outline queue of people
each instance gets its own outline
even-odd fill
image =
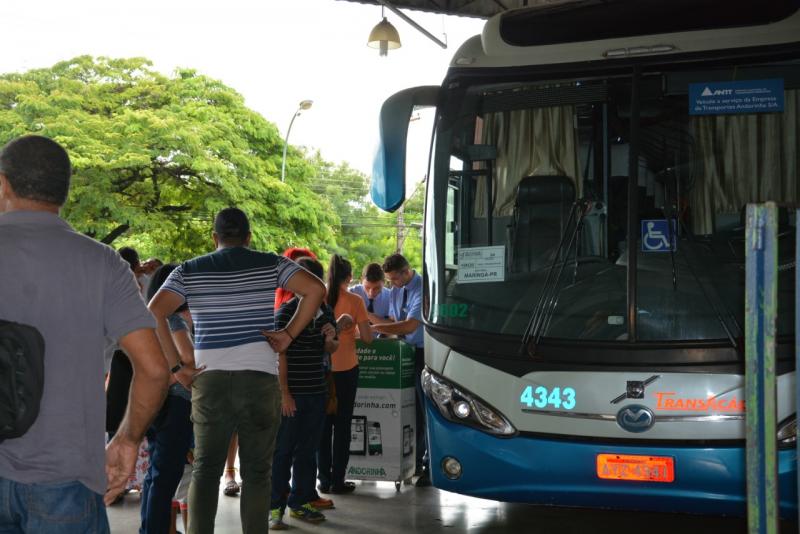
[[[25,136],[9,142],[0,152],[0,277],[5,282],[0,303],[0,319],[37,327],[45,341],[45,377],[38,418],[23,436],[0,441],[0,500],[13,504],[0,509],[0,532],[109,532],[104,506],[121,498],[145,435],[150,463],[141,488],[141,533],[167,533],[175,530],[176,501],[185,501],[176,508],[187,513],[189,533],[213,533],[221,479],[225,478],[224,495],[240,494],[242,532],[251,533],[285,529],[284,515],[312,523],[326,520],[322,510],[333,508],[333,501],[322,495],[351,493],[356,485],[346,479],[351,427],[359,374],[356,340],[369,344],[375,336],[401,336],[417,348],[417,428],[425,428],[418,377],[424,363],[421,316],[422,280],[401,254],[364,267],[359,285],[351,289],[353,266],[339,254],[332,257],[326,273],[311,249],[289,248],[281,255],[251,250],[250,220],[239,208],[225,208],[216,215],[211,236],[215,251],[175,265],[152,259],[141,263],[135,250],[127,248],[118,253],[74,231],[58,214],[69,190],[71,167],[67,152],[54,141],[40,136]],[[417,434],[417,486],[430,485],[423,431]],[[115,347],[105,387],[109,414],[104,414],[104,347]],[[238,445],[241,485],[236,481],[234,463]],[[63,522],[88,509],[80,521]],[[106,429],[105,462],[100,437]]]

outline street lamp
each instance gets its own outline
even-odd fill
[[[281,182],[285,182],[285,170],[286,160],[288,145],[288,141],[292,126],[296,117],[300,115],[303,110],[307,110],[312,107],[313,101],[311,100],[303,100],[299,103],[298,107],[291,120],[287,132],[284,143],[283,152],[281,174]]]

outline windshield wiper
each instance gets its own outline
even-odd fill
[[[533,355],[537,346],[547,329],[558,302],[559,284],[565,266],[568,262],[570,252],[575,245],[575,259],[577,263],[578,247],[577,239],[585,217],[592,203],[583,199],[574,203],[570,210],[569,216],[543,285],[539,300],[535,306],[528,324],[523,335],[520,352],[524,352],[530,345],[529,353]],[[569,242],[562,260],[562,252],[569,234]],[[558,275],[553,276],[559,263]]]
[[[665,169],[663,182],[664,186],[664,214],[667,221],[667,237],[669,241],[669,250],[671,265],[673,290],[677,292],[677,273],[675,261],[675,251],[677,244],[677,236],[680,230],[679,226],[679,219],[676,213],[679,200],[679,188],[678,165],[676,161],[675,167]],[[668,175],[671,171],[674,175],[675,193],[675,205],[673,205],[672,190]]]

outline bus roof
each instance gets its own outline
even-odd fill
[[[795,8],[784,18],[757,25],[735,24],[736,20],[725,20],[725,27],[708,28],[641,35],[625,35],[626,31],[621,25],[635,23],[637,18],[629,13],[625,20],[597,20],[597,24],[616,23],[620,30],[615,33],[622,36],[607,38],[594,38],[595,35],[606,36],[615,32],[607,30],[594,32],[584,31],[575,25],[562,30],[560,35],[552,31],[546,31],[557,43],[522,45],[508,42],[520,42],[520,37],[540,29],[543,22],[532,11],[542,12],[541,8],[526,8],[497,15],[488,20],[481,35],[467,40],[456,53],[451,63],[452,68],[508,67],[602,61],[624,57],[688,53],[800,43],[800,11]],[[575,14],[563,9],[561,25],[576,20]],[[559,24],[552,16],[543,21],[548,24]],[[521,37],[529,42],[542,41],[534,37]],[[596,12],[595,16],[604,17],[603,12]],[[796,0],[787,0],[795,4]]]

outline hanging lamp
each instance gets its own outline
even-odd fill
[[[399,35],[396,29],[387,19],[384,14],[382,5],[382,20],[371,31],[367,43],[369,47],[379,49],[379,56],[387,56],[389,49],[396,49],[401,47]]]

